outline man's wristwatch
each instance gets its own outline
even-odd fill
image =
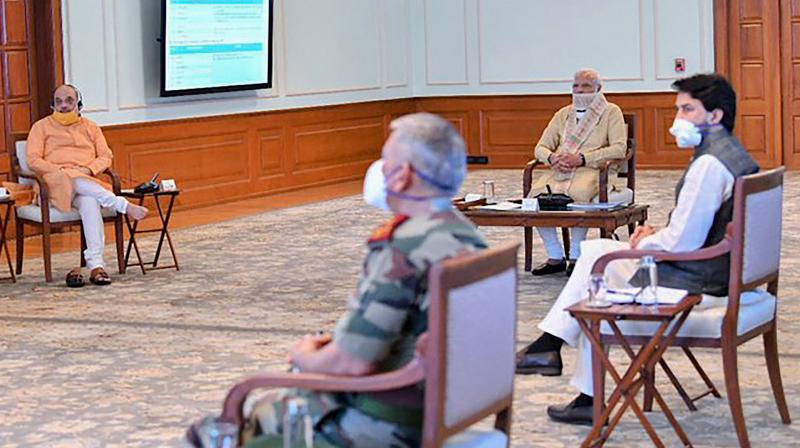
[[[586,160],[584,154],[580,154],[581,163],[580,166],[586,166]]]

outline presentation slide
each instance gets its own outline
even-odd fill
[[[166,96],[183,94],[270,87],[271,78],[270,55],[271,0],[164,0],[164,41],[162,94]]]

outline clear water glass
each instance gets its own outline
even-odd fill
[[[237,425],[233,423],[225,422],[220,421],[217,417],[210,415],[203,419],[202,423],[198,431],[200,441],[202,448],[234,448],[238,446],[238,441],[239,429]]]
[[[595,308],[603,308],[611,306],[611,303],[605,299],[606,287],[606,283],[605,276],[600,273],[593,273],[589,276],[588,283],[588,287],[589,299],[586,303],[587,306]]]
[[[639,300],[642,305],[658,305],[658,298],[657,294],[658,290],[658,277],[657,264],[653,256],[645,256],[640,259],[639,265],[640,275],[640,279],[647,279],[648,284],[644,286]]]
[[[284,406],[283,425],[283,448],[313,448],[313,424],[309,409],[308,399],[300,397],[286,397],[283,401]]]
[[[484,180],[483,183],[483,195],[486,200],[486,204],[492,204],[496,203],[495,190],[495,182],[492,180]]]

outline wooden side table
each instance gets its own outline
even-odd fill
[[[140,207],[144,202],[145,198],[149,196],[153,198],[161,223],[160,227],[142,230],[138,228],[139,220],[132,223],[126,214],[125,221],[130,234],[130,238],[125,253],[124,264],[126,268],[131,266],[138,265],[144,275],[148,271],[173,268],[179,271],[179,264],[172,240],[168,231],[168,227],[176,197],[180,194],[180,190],[166,191],[159,191],[141,194],[123,190],[120,195],[129,198],[137,200]],[[160,233],[156,251],[152,261],[143,262],[135,235],[143,233]],[[166,239],[173,261],[172,265],[158,265],[159,260],[165,239]],[[132,247],[136,255],[138,262],[134,263],[128,263]],[[161,198],[169,198],[165,209],[162,204]]]
[[[0,219],[0,257],[5,250],[5,255],[9,269],[10,277],[0,278],[1,281],[11,280],[12,283],[16,282],[15,273],[11,262],[10,253],[8,249],[6,237],[11,211],[14,207],[15,201],[9,197],[0,199],[0,205],[5,206],[5,212]]]
[[[594,410],[593,416],[594,426],[580,447],[603,446],[627,409],[632,409],[656,447],[665,447],[636,400],[637,393],[643,386],[654,397],[684,446],[688,447],[692,446],[687,436],[656,388],[653,377],[647,373],[652,371],[672,343],[693,307],[701,301],[701,296],[687,296],[678,303],[645,306],[633,304],[627,305],[614,305],[608,308],[592,308],[581,302],[568,308],[567,311],[576,318],[583,332],[587,337],[593,348]],[[643,344],[638,353],[634,352],[616,322],[621,320],[658,322],[658,326],[647,343]],[[603,343],[601,328],[603,321],[608,324],[618,342],[630,358],[631,363],[622,377],[611,362]],[[606,370],[617,384],[606,405],[604,395],[604,379]],[[604,425],[607,420],[609,426],[604,430]],[[619,404],[619,409],[614,412]]]

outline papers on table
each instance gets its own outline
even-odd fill
[[[595,211],[610,210],[623,207],[626,204],[622,201],[616,201],[618,202],[596,203],[572,203],[566,205],[569,210],[582,211]]]
[[[637,287],[629,287],[631,288],[613,289],[609,288],[606,292],[605,299],[611,302],[623,304],[626,303],[651,303],[649,287],[640,292],[641,288]],[[656,293],[659,304],[675,304],[688,295],[688,291],[684,290],[659,286]]]
[[[504,201],[496,204],[484,205],[476,208],[483,210],[508,211],[521,208],[521,204],[507,201]]]
[[[464,202],[472,202],[477,201],[481,199],[483,199],[483,195],[479,194],[469,193],[464,198]]]

